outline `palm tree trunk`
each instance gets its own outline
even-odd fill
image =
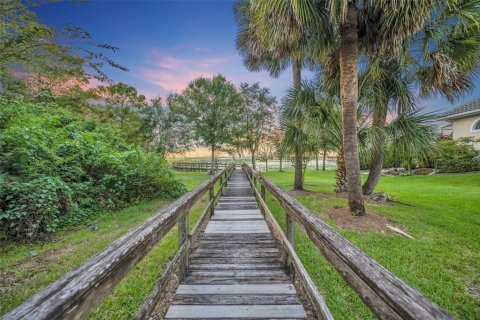
[[[319,155],[317,151],[315,155],[316,165],[316,171],[319,171]]]
[[[301,84],[301,73],[302,63],[301,59],[297,58],[292,58],[292,62],[293,80],[293,87],[296,89],[300,88]]]
[[[296,190],[303,190],[303,157],[300,146],[296,146],[295,149],[295,168],[294,185],[293,189]]]
[[[322,167],[322,171],[325,171],[326,169],[326,155],[327,153],[325,148],[323,151]]]
[[[372,151],[372,159],[369,168],[369,172],[368,177],[362,188],[364,195],[371,195],[377,185],[380,178],[383,167],[385,137],[383,133],[380,131],[379,141],[378,139],[377,144]],[[376,128],[381,129],[385,126],[387,113],[387,108],[374,113],[373,123],[373,127]]]
[[[352,214],[358,216],[366,215],[362,196],[362,189],[360,173],[360,167],[358,150],[357,123],[358,75],[357,77],[358,54],[357,31],[357,22],[355,2],[351,0],[348,3],[347,13],[345,20],[340,23],[340,94],[342,109],[343,137],[345,164],[347,179],[349,209]]]
[[[338,151],[337,158],[336,182],[336,187],[335,192],[338,193],[346,192],[348,191],[347,186],[347,181],[345,164],[344,155],[343,145],[341,145]]]
[[[303,190],[303,156],[301,148],[297,145],[295,148],[295,169],[294,186],[293,190]],[[296,89],[300,88],[301,84],[301,60],[297,58],[293,57],[292,59],[293,79],[293,87]]]
[[[283,159],[284,158],[280,157],[279,162],[279,171],[282,172],[283,170]]]

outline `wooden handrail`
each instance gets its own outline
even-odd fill
[[[94,307],[100,303],[103,299],[154,246],[171,230],[175,223],[179,222],[179,234],[182,234],[181,227],[188,233],[188,214],[190,209],[201,197],[208,190],[212,190],[215,183],[222,178],[224,184],[236,166],[232,164],[228,167],[152,216],[85,262],[77,268],[51,284],[46,288],[21,305],[0,318],[4,320],[9,319],[84,319]],[[172,261],[179,261],[179,266],[188,256],[189,246],[188,234],[183,236],[186,241],[181,241],[179,256]]]
[[[349,241],[336,232],[296,200],[246,164],[243,164],[243,168],[252,179],[258,181],[280,204],[284,209],[286,214],[305,231],[314,245],[321,251],[324,256],[344,279],[356,292],[368,307],[376,314],[379,319],[453,319],[448,314],[417,291],[409,286]]]

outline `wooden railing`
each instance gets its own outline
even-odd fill
[[[94,307],[98,305],[103,299],[154,246],[178,223],[179,243],[179,251],[166,267],[164,273],[158,280],[154,288],[139,310],[136,319],[146,319],[155,306],[171,275],[178,269],[181,277],[188,273],[188,256],[190,249],[190,244],[198,235],[202,226],[212,214],[215,205],[226,185],[229,177],[236,166],[232,164],[193,190],[189,192],[148,219],[98,253],[76,269],[70,272],[15,309],[5,315],[0,319],[84,319]],[[188,222],[190,209],[208,190],[209,202],[190,235]],[[219,182],[218,191],[214,194],[214,184]]]
[[[210,171],[211,169],[211,163],[207,162],[174,162],[176,163],[172,163],[172,167],[174,170],[181,171]],[[215,171],[222,170],[228,167],[230,165],[226,163],[221,163],[215,162],[214,165],[214,169]]]
[[[243,168],[249,177],[260,205],[274,234],[280,232],[283,240],[284,250],[288,259],[288,269],[295,273],[310,298],[318,316],[322,319],[331,319],[323,298],[318,291],[299,261],[295,253],[294,232],[296,224],[304,230],[312,242],[330,263],[379,319],[453,319],[435,304],[419,293],[371,258],[367,254],[336,232],[305,207],[274,184],[253,170],[250,166],[243,164]],[[282,231],[271,214],[265,202],[266,189],[270,192],[273,197],[284,208],[286,221],[286,236]],[[258,181],[260,185],[260,193],[256,186]]]

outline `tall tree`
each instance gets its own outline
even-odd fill
[[[225,77],[221,75],[216,75],[212,79],[200,77],[191,82],[178,98],[171,102],[170,107],[177,115],[182,116],[185,122],[191,124],[195,132],[195,136],[199,141],[203,145],[210,148],[211,152],[211,167],[210,174],[214,174],[215,151],[223,144],[228,144],[231,140],[241,113],[242,104],[242,100],[234,85],[227,81]]]
[[[291,65],[292,66],[293,88],[299,88],[301,84],[301,78],[302,66],[304,65],[308,44],[301,27],[297,22],[294,13],[294,8],[286,1],[277,2],[277,4],[282,5],[282,10],[279,10],[276,15],[265,14],[265,6],[268,6],[268,1],[260,1],[238,0],[234,8],[234,12],[239,29],[237,37],[237,48],[244,59],[244,64],[249,70],[256,71],[264,69],[268,71],[272,77],[278,77],[280,73]],[[303,173],[301,169],[303,161],[301,151],[297,148],[295,152],[296,165],[294,183],[294,189],[299,190],[303,189]]]
[[[344,153],[349,195],[349,210],[356,215],[364,215],[365,211],[362,197],[358,151],[357,127],[358,77],[357,72],[360,53],[374,50],[394,54],[399,50],[403,41],[423,27],[432,15],[442,15],[446,8],[460,5],[465,0],[451,1],[437,1],[433,0],[421,1],[400,0],[396,1],[339,0],[291,0],[270,2],[265,7],[265,14],[270,15],[280,14],[284,9],[286,1],[292,8],[297,21],[303,26],[305,32],[310,36],[316,36],[321,35],[323,30],[318,28],[318,21],[329,21],[334,30],[338,30],[335,37],[330,42],[330,48],[331,54],[321,56],[320,61],[327,57],[334,57],[338,65],[339,84],[338,86],[342,108],[343,135]],[[319,48],[325,47],[325,42],[317,42]],[[454,23],[453,19],[450,24]]]
[[[256,168],[256,158],[258,150],[262,140],[271,129],[273,124],[276,101],[275,97],[271,96],[269,89],[260,87],[259,83],[255,83],[251,85],[247,83],[241,83],[240,85],[239,92],[242,98],[244,106],[242,109],[240,128],[244,142],[244,146],[248,149],[251,155],[252,165],[255,170]]]
[[[182,121],[181,117],[171,110],[170,106],[172,101],[176,99],[177,94],[172,94],[167,97],[167,102],[164,106],[161,98],[155,98],[150,101],[147,108],[144,108],[141,132],[144,132],[146,147],[150,150],[155,151],[162,155],[164,158],[170,154],[181,153],[191,150],[194,146],[192,125]]]

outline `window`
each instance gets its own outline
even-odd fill
[[[473,132],[480,132],[480,119],[477,119],[473,124],[471,130]]]

